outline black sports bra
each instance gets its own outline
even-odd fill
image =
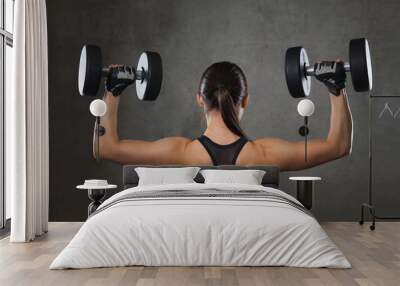
[[[226,145],[221,145],[214,142],[211,139],[204,135],[201,135],[197,140],[201,143],[208,153],[211,158],[214,165],[235,165],[238,156],[240,152],[244,146],[248,141],[247,137],[241,137],[234,142]]]

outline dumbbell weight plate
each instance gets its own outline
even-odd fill
[[[285,57],[285,72],[287,85],[290,93],[292,97],[299,98],[307,97],[310,93],[311,85],[311,78],[306,73],[306,69],[309,65],[308,57],[306,52],[304,48],[300,47],[294,47],[287,49]]]
[[[81,52],[79,67],[78,80],[78,85],[79,93],[83,96],[95,96],[97,93],[101,79],[102,73],[102,57],[100,48],[96,46],[92,45],[84,45]]]
[[[137,72],[144,72],[144,76],[142,80],[138,79],[136,81],[136,87],[137,95],[140,100],[150,101],[154,101],[158,96],[161,88],[162,78],[162,65],[161,56],[155,52],[151,52],[147,51],[142,53],[139,59],[137,67]]]
[[[350,41],[349,49],[350,65],[350,70],[354,89],[358,92],[363,92],[367,91],[372,90],[372,69],[370,53],[368,42],[364,37],[359,39],[354,39]]]

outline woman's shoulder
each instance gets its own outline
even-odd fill
[[[148,147],[148,148],[152,150],[153,154],[157,154],[157,158],[165,163],[172,164],[194,165],[199,164],[208,164],[211,162],[208,158],[208,154],[202,149],[200,144],[199,144],[198,140],[190,138],[184,137],[166,137],[152,142]]]
[[[182,151],[187,151],[191,152],[197,149],[201,146],[196,137],[196,139],[185,137],[180,137],[176,136],[178,137],[167,137],[154,141],[159,145],[166,145],[170,147],[168,148],[179,149]]]
[[[239,155],[237,159],[237,163],[241,165],[269,164],[273,164],[275,161],[272,150],[284,140],[276,138],[259,138],[261,139],[250,140],[246,143]]]
[[[177,155],[180,154],[184,155],[184,153],[188,150],[192,148],[193,144],[195,141],[195,139],[193,139],[185,137],[181,137],[175,136],[177,137],[166,137],[155,141],[154,143],[161,148],[161,147],[166,150],[173,152]]]

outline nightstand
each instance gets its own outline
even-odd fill
[[[307,209],[311,210],[312,208],[314,194],[313,196],[314,182],[316,181],[320,181],[321,177],[300,176],[298,177],[290,177],[289,180],[296,181],[297,185],[297,198]]]
[[[88,207],[88,218],[93,212],[97,211],[96,210],[101,204],[102,203],[107,191],[113,189],[117,188],[117,185],[110,184],[105,180],[85,180],[85,184],[76,186],[77,190],[83,190],[81,189],[87,190],[89,199],[91,200],[91,202]]]

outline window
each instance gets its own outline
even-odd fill
[[[14,0],[0,0],[0,228],[4,228],[6,222],[11,216],[10,205],[11,207],[10,194],[4,187],[4,138],[4,132],[5,128],[4,115],[5,98],[11,93],[11,72],[13,65],[13,58],[12,54],[13,44]]]

